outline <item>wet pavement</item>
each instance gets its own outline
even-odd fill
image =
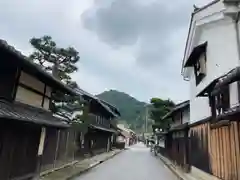
[[[82,175],[74,180],[136,180],[177,180],[176,176],[163,164],[161,160],[160,160],[152,154],[150,153],[149,149],[142,144],[138,144],[131,147],[130,149],[123,152],[111,159],[101,164],[87,173]]]

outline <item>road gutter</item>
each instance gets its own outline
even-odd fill
[[[100,160],[96,162],[91,164],[87,167],[83,169],[77,173],[72,175],[71,177],[65,179],[68,180],[72,180],[72,179],[77,177],[89,171],[99,165],[106,161],[111,159],[122,152],[123,152],[123,150],[121,151],[115,152],[113,155],[109,156],[106,158],[102,160]]]
[[[172,173],[176,175],[179,180],[200,180],[198,179],[197,179],[191,176],[190,174],[186,173],[185,173],[176,166],[169,160],[160,154],[157,155],[160,159],[165,165],[168,168],[172,171]]]
[[[95,156],[91,158],[76,162],[68,164],[57,169],[46,171],[46,172],[41,174],[40,180],[70,180],[79,176],[87,172],[93,168],[106,161],[112,158],[120,153],[124,151],[125,150],[114,150],[107,153],[103,153]]]

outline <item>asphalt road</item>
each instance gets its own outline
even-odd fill
[[[123,152],[111,159],[101,164],[87,173],[82,175],[74,180],[136,180],[178,180],[175,176],[160,160],[150,153],[149,149],[142,144],[137,144],[130,148],[130,149]]]

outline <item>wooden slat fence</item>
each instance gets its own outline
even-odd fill
[[[190,129],[190,133],[191,151],[190,156],[191,164],[196,167],[206,172],[211,174],[224,180],[240,180],[240,150],[239,144],[240,146],[239,137],[240,133],[239,132],[239,122],[232,121],[224,126],[218,127],[211,127],[209,122],[199,125],[195,126]]]
[[[44,151],[42,156],[41,169],[42,172],[49,169],[56,168],[68,163],[72,162],[78,158],[75,155],[78,150],[80,147],[77,147],[76,138],[76,132],[72,129],[65,129],[47,128],[46,135]]]
[[[189,170],[189,157],[188,149],[189,151],[188,145],[189,147],[188,128],[177,131],[169,132],[166,136],[165,143],[165,147],[163,148],[162,146],[159,150],[159,151],[163,156],[167,157],[177,165],[181,167],[184,171],[188,172]]]
[[[0,133],[0,180],[16,180],[21,179],[25,180],[29,178],[33,178],[36,172],[37,159],[36,156],[38,149],[39,140],[40,134],[41,129],[36,126],[33,126],[26,124],[13,121],[7,121],[1,120],[0,125],[1,128]]]

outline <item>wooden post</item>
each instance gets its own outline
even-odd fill
[[[42,156],[43,154],[45,141],[46,133],[46,128],[44,127],[42,127],[41,131],[39,144],[38,149],[37,163],[36,170],[36,176],[33,178],[37,180],[37,178],[38,180],[40,175],[41,169]]]
[[[69,147],[68,149],[69,143],[68,145],[69,137],[69,129],[67,132],[66,144],[65,147],[65,157],[67,160],[68,162],[68,151]]]
[[[57,133],[57,140],[55,154],[53,168],[57,167],[56,166],[57,155],[59,147],[59,140],[60,136],[59,138],[60,134],[60,130],[58,130]]]
[[[108,136],[107,143],[107,152],[111,151],[110,150],[110,138]]]

